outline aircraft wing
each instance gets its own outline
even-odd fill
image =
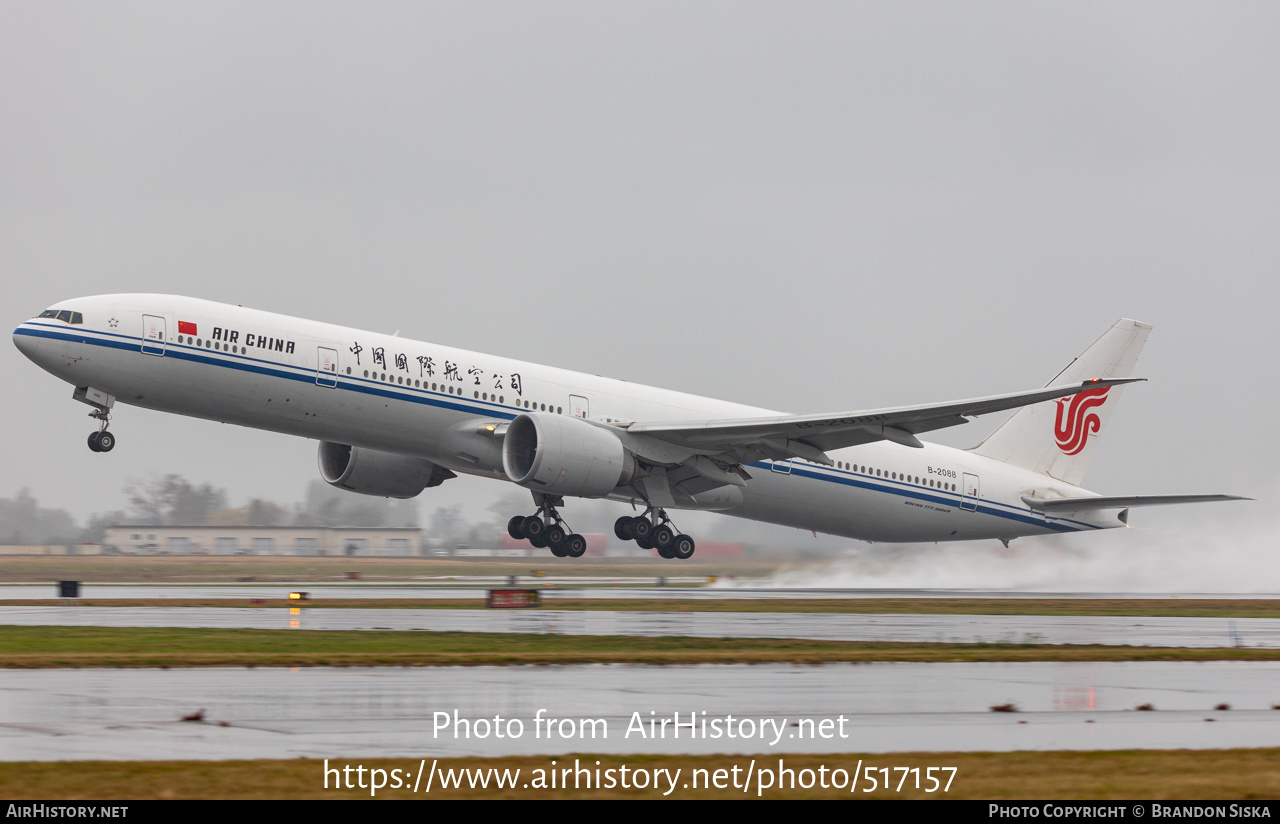
[[[915,434],[965,423],[969,417],[1007,410],[1102,388],[1144,380],[1139,378],[1099,379],[1014,393],[935,404],[816,415],[793,415],[762,418],[724,419],[679,422],[633,423],[624,427],[628,433],[660,440],[699,455],[738,465],[763,458],[784,460],[796,457],[829,466],[834,463],[824,451],[884,440],[912,447],[923,447]]]
[[[1236,500],[1252,500],[1241,496],[1221,494],[1207,495],[1149,495],[1044,499],[1022,496],[1022,501],[1035,510],[1041,510],[1047,513],[1062,512],[1074,512],[1090,510],[1122,508]]]

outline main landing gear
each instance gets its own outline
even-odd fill
[[[526,539],[537,548],[549,548],[555,557],[581,557],[586,552],[586,542],[584,537],[571,531],[558,513],[557,507],[563,504],[563,497],[534,492],[533,497],[539,509],[531,516],[515,516],[508,522],[508,532],[514,540]]]
[[[109,421],[109,411],[105,409],[95,409],[89,416],[100,420],[99,430],[92,433],[88,436],[88,446],[92,452],[109,452],[114,448],[116,439],[113,434],[108,431]]]
[[[634,540],[638,546],[647,549],[655,549],[662,558],[686,560],[693,556],[695,549],[694,539],[678,532],[663,509],[648,507],[642,515],[634,517],[621,517],[614,523],[615,535],[622,540]]]

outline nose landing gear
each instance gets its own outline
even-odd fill
[[[114,448],[116,440],[113,433],[108,432],[109,420],[109,410],[101,409],[90,413],[90,417],[100,419],[100,426],[99,430],[91,433],[88,437],[88,446],[92,452],[109,452]]]
[[[108,432],[110,413],[115,401],[115,397],[104,391],[86,386],[76,387],[73,393],[73,399],[91,406],[93,410],[89,413],[90,417],[99,421],[98,431],[91,433],[88,438],[88,446],[92,452],[109,452],[114,448],[116,439],[113,434]]]

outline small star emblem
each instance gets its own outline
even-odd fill
[[[117,328],[119,323],[118,319],[113,317],[108,320],[109,328]]]

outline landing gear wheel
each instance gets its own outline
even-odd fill
[[[103,431],[99,434],[98,443],[98,447],[99,451],[104,453],[110,451],[114,448],[116,439],[113,434],[108,431]]]
[[[671,556],[676,559],[687,560],[693,556],[695,549],[695,540],[686,535],[677,535],[673,541],[670,548]]]
[[[586,548],[586,542],[584,537],[578,534],[574,534],[567,537],[563,547],[568,557],[577,558],[585,554]]]
[[[509,521],[507,527],[508,534],[514,539],[520,540],[525,538],[523,527],[524,516],[514,516]]]
[[[88,437],[88,446],[91,451],[95,452],[101,452],[102,450],[99,444],[99,439],[102,433],[97,431],[94,431]]]
[[[618,518],[615,522],[614,529],[616,537],[621,540],[625,541],[634,539],[631,527],[632,518],[625,516]]]
[[[548,545],[542,536],[531,536],[526,540],[529,540],[530,544],[536,548],[547,548]]]
[[[531,540],[536,537],[543,538],[547,530],[547,526],[543,520],[535,515],[524,518],[522,526],[525,537]]]
[[[643,549],[649,550],[655,548],[655,546],[649,537],[642,538],[637,536],[634,540],[637,545]]]
[[[652,534],[652,540],[655,546],[661,552],[670,549],[676,537],[675,531],[668,524],[663,524],[655,528]]]
[[[548,546],[555,557],[567,557],[568,553],[566,548],[563,543],[559,544],[552,544]]]
[[[549,527],[546,532],[544,537],[547,545],[554,549],[562,547],[566,539],[566,534],[564,528],[557,524]]]
[[[673,559],[674,557],[671,547],[662,547],[655,547],[659,556],[665,559]]]
[[[640,516],[631,519],[631,531],[634,538],[638,543],[642,539],[650,539],[654,528],[652,523],[646,517]]]

